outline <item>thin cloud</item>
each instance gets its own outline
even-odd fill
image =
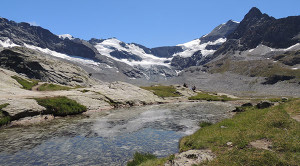
[[[30,22],[27,22],[32,26],[41,26],[39,24],[34,21]]]

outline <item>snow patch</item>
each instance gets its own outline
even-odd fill
[[[202,55],[205,56],[212,54],[216,51],[214,50],[209,50],[205,49],[207,45],[216,45],[224,43],[226,40],[226,38],[220,38],[213,42],[210,42],[212,41],[206,43],[200,44],[201,40],[200,39],[196,39],[192,41],[182,44],[176,45],[182,47],[184,51],[179,53],[174,54],[173,56],[177,56],[178,55],[185,58],[187,57],[191,57],[195,52],[201,50]]]
[[[81,57],[72,56],[56,52],[57,51],[53,51],[47,48],[42,48],[24,43],[24,46],[30,49],[36,50],[49,55],[60,58],[65,59],[76,62],[83,64],[87,64],[97,66],[101,65],[100,64],[99,62],[96,62],[92,60],[83,58]],[[107,65],[107,68],[112,68],[111,66]]]
[[[66,38],[70,40],[73,40],[74,38],[72,35],[68,34],[61,34],[63,35],[59,35],[58,34],[59,38],[63,39],[67,39]]]
[[[14,43],[9,39],[8,39],[4,41],[1,41],[0,39],[0,46],[5,48],[9,48],[18,46],[20,46]]]

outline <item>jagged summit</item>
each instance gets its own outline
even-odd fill
[[[259,18],[263,15],[261,11],[256,7],[252,7],[254,8],[251,8],[247,14],[245,15],[244,19],[252,18],[256,17]]]

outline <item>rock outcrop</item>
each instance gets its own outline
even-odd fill
[[[16,72],[21,73],[32,79],[36,79],[40,80],[44,82],[52,82],[61,84],[74,86],[78,85],[83,86],[88,86],[96,81],[91,80],[88,74],[84,70],[79,67],[69,63],[48,56],[40,52],[32,50],[22,47],[13,47],[15,48],[5,49],[0,52],[0,67],[8,69]]]
[[[0,40],[5,40],[10,39],[14,43],[23,46],[24,43],[35,46],[43,48],[47,48],[51,50],[55,51],[69,55],[78,56],[88,58],[95,58],[96,53],[91,49],[85,45],[79,42],[75,42],[66,38],[67,39],[62,39],[58,36],[52,33],[48,30],[38,26],[31,26],[30,24],[23,22],[19,23],[13,22],[15,21],[10,21],[4,18],[0,18],[0,36],[1,36]]]
[[[164,165],[166,166],[190,166],[199,164],[202,162],[213,160],[216,156],[210,151],[212,150],[191,150],[177,154],[175,154],[175,158],[173,160],[169,161]]]

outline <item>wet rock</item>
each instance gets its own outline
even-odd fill
[[[241,105],[243,107],[252,107],[254,105],[251,103],[246,103]]]
[[[245,110],[245,108],[243,107],[237,107],[231,112],[244,112]]]
[[[263,101],[259,103],[255,106],[259,109],[262,109],[270,107],[274,104],[272,103],[267,101]]]

